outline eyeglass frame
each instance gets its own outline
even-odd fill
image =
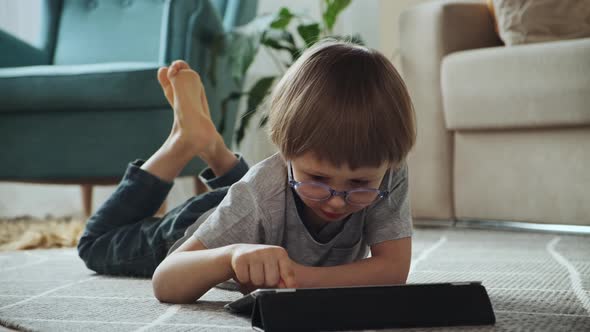
[[[319,182],[313,181],[297,181],[294,179],[291,161],[288,161],[288,182],[291,188],[295,189],[298,194],[297,186],[304,184],[310,184],[317,185],[326,189],[327,189],[330,194],[329,196],[323,199],[316,199],[308,197],[304,195],[303,196],[308,199],[319,202],[323,202],[328,200],[335,196],[342,196],[345,202],[348,204],[359,207],[360,206],[367,206],[372,204],[388,196],[390,193],[389,191],[372,188],[360,188],[342,191],[338,191],[327,185]],[[360,204],[350,202],[348,199],[350,192],[358,192],[360,191],[368,191],[377,192],[377,196],[372,202]]]

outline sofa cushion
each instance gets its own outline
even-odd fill
[[[495,129],[590,125],[590,39],[573,40],[507,47],[499,47],[453,53],[443,59],[441,78],[445,120],[448,129]]]
[[[157,70],[159,65],[155,63],[105,63],[103,64],[34,66],[0,69],[0,97],[1,102],[0,112],[30,111],[41,110],[45,111],[115,109],[123,108],[128,109],[141,109],[166,106],[167,102],[157,80]]]

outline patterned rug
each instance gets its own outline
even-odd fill
[[[416,228],[414,237],[412,267],[409,283],[482,280],[488,291],[496,314],[497,322],[494,326],[406,329],[402,331],[590,331],[590,236],[452,228]],[[122,278],[99,276],[85,268],[74,249],[44,249],[25,251],[0,252],[0,324],[14,329],[28,331],[228,331],[251,330],[249,319],[230,314],[223,309],[224,304],[239,297],[239,293],[213,289],[194,305],[177,305],[161,304],[153,297],[150,281],[146,279]]]

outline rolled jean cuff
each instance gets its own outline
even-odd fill
[[[199,175],[200,178],[202,178],[207,186],[212,189],[215,189],[223,187],[230,186],[241,179],[248,171],[249,167],[243,157],[239,154],[234,154],[238,159],[238,163],[230,170],[224,174],[220,176],[216,177],[212,170],[209,168],[204,169]]]
[[[156,211],[167,196],[173,185],[173,182],[167,182],[148,172],[142,169],[141,168],[145,161],[138,159],[129,164],[118,189],[126,188],[131,189],[133,193],[131,195],[127,195],[125,202],[135,201],[134,203],[150,206],[154,203]]]

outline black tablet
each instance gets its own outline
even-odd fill
[[[487,293],[481,282],[449,282],[447,283],[431,283],[396,285],[351,287],[291,289],[260,289],[224,306],[231,312],[242,314],[251,314],[254,327],[263,328],[267,331],[314,330],[371,329],[406,327],[472,325],[495,324],[495,316]]]

